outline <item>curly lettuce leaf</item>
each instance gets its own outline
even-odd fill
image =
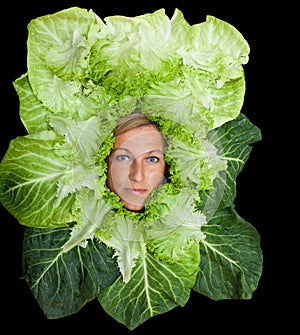
[[[99,36],[99,32],[103,23],[98,16],[94,14],[92,10],[81,9],[73,7],[50,15],[46,15],[31,21],[28,25],[28,74],[32,90],[39,100],[41,100],[46,107],[55,112],[63,112],[68,114],[73,110],[77,110],[78,106],[81,102],[81,80],[87,77],[88,69],[88,55],[93,44]]]
[[[251,150],[248,145],[260,138],[260,131],[242,114],[238,119],[224,125],[218,131],[218,136],[214,131],[211,135],[216,145],[220,142],[229,144],[223,149],[227,156],[232,158],[227,178],[221,180],[227,183],[219,203],[213,203],[216,208],[205,217],[201,212],[193,212],[178,205],[174,199],[184,202],[180,196],[170,196],[171,216],[165,220],[142,222],[138,229],[134,229],[136,222],[129,220],[123,225],[124,220],[110,215],[99,225],[99,207],[93,198],[86,201],[86,223],[78,223],[72,238],[72,229],[67,230],[70,235],[64,234],[64,239],[57,243],[55,249],[64,257],[73,251],[90,250],[90,246],[107,245],[111,253],[107,260],[110,265],[112,261],[119,275],[118,279],[98,292],[97,298],[107,313],[130,329],[134,329],[149,318],[185,304],[188,300],[191,289],[216,300],[223,299],[250,299],[258,284],[262,268],[262,254],[259,235],[253,226],[239,217],[233,208],[232,186],[235,192],[235,180],[247,159]],[[29,284],[32,285],[31,279],[36,268],[34,264],[43,264],[38,259],[27,258],[24,267],[29,277]],[[36,285],[36,296],[43,295],[42,309],[46,311],[54,307],[50,298],[43,293],[44,287]],[[69,243],[75,237],[77,242],[70,251],[61,254],[64,243]],[[55,308],[55,317],[65,316],[63,306]],[[49,289],[54,291],[57,287],[57,281],[48,281]],[[25,244],[24,252],[31,254],[32,244]],[[190,200],[199,198],[192,191]],[[95,238],[88,233],[95,227]],[[32,235],[32,242],[41,235]],[[126,275],[130,275],[130,280],[125,283]],[[49,231],[49,239],[56,231]],[[36,257],[42,257],[43,253],[35,253]],[[55,262],[57,254],[54,253],[52,262]],[[84,291],[77,293],[84,296]],[[46,276],[48,270],[43,269]],[[89,191],[90,197],[94,193]],[[97,258],[101,255],[97,252]],[[212,197],[213,202],[217,199]],[[152,210],[156,211],[155,205]]]
[[[136,260],[144,254],[145,250],[145,237],[143,233],[143,227],[141,223],[138,227],[137,223],[128,218],[119,219],[116,217],[108,216],[105,221],[103,230],[99,229],[95,236],[107,245],[115,250],[114,256],[117,260],[118,266],[122,275],[123,282],[128,283],[131,278],[132,270],[136,264]]]
[[[95,163],[95,158],[98,152],[100,145],[107,134],[101,134],[99,130],[100,128],[99,123],[101,122],[96,117],[92,117],[87,120],[74,122],[74,121],[64,118],[56,116],[50,116],[50,124],[56,132],[64,136],[65,140],[63,144],[61,143],[57,146],[56,150],[59,151],[59,155],[65,156],[69,160],[75,162],[73,163],[84,162],[85,165],[89,165]]]
[[[257,286],[262,269],[262,255],[256,230],[235,213],[236,180],[251,152],[251,144],[261,139],[260,131],[241,112],[245,91],[243,65],[248,62],[249,46],[240,33],[228,23],[208,15],[204,23],[190,26],[177,8],[170,20],[163,9],[133,18],[118,16],[108,17],[103,21],[91,11],[75,7],[32,20],[28,26],[28,71],[13,83],[20,99],[20,117],[29,135],[13,139],[0,165],[0,202],[21,224],[34,228],[25,228],[23,259],[24,277],[47,317],[56,318],[76,313],[86,302],[96,298],[107,313],[132,330],[151,317],[168,311],[177,306],[184,306],[192,289],[213,299],[249,299]],[[112,132],[119,117],[130,113],[138,107],[150,118],[157,121],[170,141],[166,159],[170,167],[170,183],[163,185],[150,195],[142,214],[126,211],[117,196],[110,193],[105,184],[106,158],[112,146]]]
[[[79,212],[77,221],[72,230],[69,239],[65,244],[61,246],[64,252],[69,252],[73,248],[79,245],[85,246],[88,242],[88,240],[94,237],[96,231],[100,228],[103,223],[105,215],[110,211],[110,207],[101,199],[96,198],[93,191],[82,188],[76,195],[76,204]]]
[[[238,116],[243,103],[245,87],[243,65],[248,62],[249,47],[242,35],[230,24],[209,15],[205,23],[190,26],[185,20],[182,14],[177,8],[170,20],[162,10],[132,18],[115,16],[105,18],[105,23],[91,11],[74,7],[51,15],[43,16],[31,21],[28,27],[29,32],[28,43],[28,75],[33,92],[46,108],[56,114],[83,119],[87,112],[89,117],[97,113],[97,108],[105,108],[112,102],[120,101],[128,96],[153,96],[170,98],[174,112],[173,116],[179,122],[183,122],[181,112],[177,117],[177,111],[183,104],[189,107],[191,120],[194,112],[198,118],[203,118],[212,129]],[[187,126],[193,125],[192,120]]]
[[[200,211],[196,211],[195,204],[196,194],[186,189],[182,189],[178,197],[174,199],[173,205],[170,213],[162,216],[153,222],[148,223],[146,231],[147,249],[159,259],[169,262],[178,262],[195,241],[198,242],[206,237],[202,232],[202,225],[206,223],[206,217]],[[182,209],[183,202],[185,205],[185,210]]]
[[[171,152],[172,159],[174,159],[176,165],[180,172],[181,179],[184,181],[188,180],[198,186],[196,186],[203,190],[211,189],[213,180],[216,178],[219,172],[226,169],[226,161],[221,159],[216,153],[217,150],[213,144],[204,139],[202,140],[200,145],[196,146],[192,146],[191,143],[186,143],[180,140],[172,139],[172,146],[166,149],[166,153]]]
[[[78,246],[66,253],[62,252],[61,245],[68,239],[69,229],[43,230],[27,228],[24,240],[24,254],[23,263],[25,279],[39,303],[43,311],[48,318],[57,318],[77,312],[87,302],[97,297],[101,305],[108,314],[131,330],[137,327],[148,319],[168,311],[179,306],[183,307],[188,301],[192,289],[215,300],[228,299],[250,299],[258,283],[262,269],[262,253],[259,245],[260,241],[259,235],[253,226],[238,216],[232,208],[227,209],[214,213],[214,217],[202,227],[206,238],[192,244],[189,249],[179,261],[173,262],[159,259],[149,251],[142,253],[136,260],[131,275],[131,280],[125,284],[119,273],[118,266],[113,256],[113,249],[107,247],[97,239],[93,239],[85,246]],[[72,298],[72,304],[64,304],[64,297]],[[72,284],[63,285],[65,281]],[[103,274],[108,271],[107,275]]]

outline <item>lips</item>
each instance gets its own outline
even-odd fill
[[[125,188],[125,191],[133,195],[144,195],[148,193],[148,189],[142,188]]]

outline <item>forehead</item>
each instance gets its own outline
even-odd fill
[[[131,151],[139,153],[146,152],[154,150],[159,150],[163,151],[163,146],[164,144],[162,135],[156,127],[152,125],[148,126],[143,126],[134,128],[116,136],[115,144],[114,145],[114,149],[123,148]]]

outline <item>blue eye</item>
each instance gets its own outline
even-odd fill
[[[121,155],[117,155],[116,158],[117,161],[125,161],[130,159],[128,155],[123,154]]]
[[[147,160],[151,163],[157,163],[160,159],[159,158],[155,156],[150,156],[152,157],[148,157]]]

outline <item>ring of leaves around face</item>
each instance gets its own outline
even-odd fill
[[[253,226],[241,218],[235,210],[236,180],[252,150],[251,144],[261,139],[260,130],[241,112],[245,91],[243,66],[248,60],[249,46],[239,32],[227,23],[208,15],[206,22],[192,26],[188,25],[180,11],[176,9],[171,21],[162,10],[135,18],[109,17],[103,22],[94,12],[74,7],[32,20],[28,26],[28,71],[13,83],[20,99],[20,115],[28,135],[13,140],[0,165],[0,202],[26,228],[24,237],[23,264],[24,278],[47,318],[58,318],[76,313],[88,302],[96,298],[108,315],[132,330],[150,318],[187,303],[192,290],[215,300],[226,299],[250,299],[258,284],[262,269],[262,257],[259,234]],[[147,202],[143,214],[126,210],[118,198],[106,186],[106,159],[113,145],[113,130],[119,117],[129,113],[138,108],[152,120],[158,123],[168,142],[165,155],[170,171],[170,181],[155,190]]]

